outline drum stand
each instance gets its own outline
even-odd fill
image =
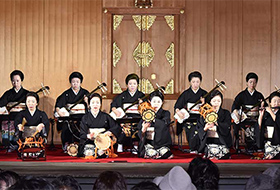
[[[54,134],[54,128],[55,120],[53,118],[49,118],[49,120],[51,124],[51,142],[49,148],[49,150],[53,151],[56,150],[53,140]]]

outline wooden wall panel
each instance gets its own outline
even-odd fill
[[[0,64],[1,94],[11,87],[9,75],[13,69],[22,69],[26,76],[23,87],[32,90],[36,90],[42,82],[51,87],[51,95],[41,99],[40,107],[52,118],[55,100],[65,89],[69,88],[68,76],[72,71],[77,70],[82,72],[84,76],[83,86],[89,90],[96,88],[96,80],[102,78],[101,66],[102,46],[102,29],[103,7],[117,7],[134,8],[134,1],[130,0],[11,0],[0,0]],[[182,32],[181,47],[186,47],[180,50],[180,58],[185,64],[183,68],[179,68],[184,76],[180,76],[179,86],[181,91],[188,87],[187,75],[194,70],[199,70],[203,75],[203,82],[202,87],[209,91],[213,86],[215,78],[226,81],[228,89],[225,93],[225,108],[230,109],[232,100],[238,92],[245,88],[245,76],[250,70],[258,73],[260,78],[258,88],[266,97],[274,88],[274,84],[280,86],[280,78],[279,74],[280,68],[280,4],[279,0],[189,0],[154,0],[154,8],[167,8],[173,7],[185,9],[184,20],[179,22],[184,24]],[[166,100],[164,107],[173,112],[173,107],[175,100]],[[103,109],[108,111],[111,99],[104,101]],[[60,143],[60,138],[56,132],[55,142]]]
[[[213,68],[214,38],[214,1],[210,0],[200,1],[186,0],[186,9],[185,13],[186,19],[186,35],[185,33],[186,41],[186,46],[185,77],[185,88],[189,88],[189,83],[187,77],[190,72],[197,70],[201,72],[203,76],[202,87],[206,90],[210,90],[213,85]]]
[[[0,54],[0,62],[1,66],[0,73],[0,79],[1,83],[0,88],[2,93],[6,88],[10,88],[11,84],[9,77],[10,72],[15,68],[15,56],[13,56],[13,54],[15,50],[15,37],[14,39],[15,31],[15,9],[14,2],[12,1],[0,1]]]
[[[185,7],[185,0],[153,0],[153,7],[159,8],[160,7],[166,8],[177,7]],[[128,8],[129,7],[134,8],[135,6],[134,0],[103,0],[103,7],[124,7]]]
[[[223,1],[215,1],[215,13],[214,46],[215,51],[214,56],[214,78],[220,80],[224,80],[228,88],[224,93],[225,101],[224,99],[223,107],[230,109],[234,98],[240,90],[244,88],[242,84],[243,80],[244,81],[242,73],[242,33],[242,0],[227,0]]]
[[[280,41],[280,1],[278,0],[272,0],[272,18],[271,27],[272,32],[271,41],[272,46],[271,49],[271,74],[266,77],[268,78],[270,77],[271,84],[270,87],[271,88],[270,91],[276,90],[274,89],[274,85],[277,85],[279,89],[280,87]]]
[[[271,1],[263,0],[254,1],[248,0],[243,2],[243,53],[242,51],[243,59],[243,67],[242,71],[243,75],[242,78],[245,83],[245,77],[248,72],[252,71],[258,73],[259,79],[257,89],[264,94],[264,96],[269,95],[270,91],[271,81],[269,76],[271,75],[271,30]]]
[[[24,88],[35,91],[39,89],[43,80],[44,76],[43,63],[43,17],[43,1],[40,0],[38,1],[22,0],[24,1],[15,1],[15,49],[14,48],[15,56],[15,68],[23,71],[25,75],[24,84]],[[43,102],[40,102],[40,109],[43,109]]]

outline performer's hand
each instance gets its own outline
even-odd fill
[[[41,132],[42,128],[43,130],[44,125],[45,124],[41,123],[36,127],[37,129],[37,131]]]
[[[18,125],[19,131],[22,131],[23,133],[24,129],[24,126],[21,124]]]
[[[88,104],[88,98],[85,94],[84,96],[84,100],[88,106],[89,102]]]
[[[108,131],[107,131],[103,134],[110,136],[112,136],[112,132]]]
[[[121,116],[121,112],[116,109],[112,111],[117,115],[115,116],[119,117]]]
[[[60,108],[57,112],[58,113],[60,117],[62,117],[66,116],[66,113],[62,111],[61,110]]]
[[[178,114],[179,117],[180,117],[180,119],[184,119],[185,116],[185,114],[182,113],[178,108],[178,111],[175,112]],[[177,109],[176,109],[177,110]]]
[[[142,124],[142,132],[145,133],[147,129],[147,128],[151,126],[151,123],[144,121]]]
[[[206,123],[204,129],[204,131],[206,131],[214,126],[214,123]]]
[[[94,140],[94,137],[95,133],[90,133],[90,135],[89,133],[87,137],[92,140],[93,138]]]
[[[201,97],[200,96],[200,100],[203,106],[204,103],[205,105],[205,98]]]
[[[143,100],[139,98],[138,97],[139,104],[143,103]]]

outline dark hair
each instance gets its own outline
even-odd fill
[[[35,98],[37,102],[38,105],[39,103],[39,97],[37,93],[31,91],[29,92],[28,92],[26,96],[26,101],[28,96],[29,97],[30,96],[35,97]]]
[[[93,93],[89,98],[89,104],[91,100],[93,97],[98,97],[100,100],[101,105],[102,103],[102,99],[101,95],[97,93]]]
[[[10,72],[10,78],[12,82],[14,76],[17,75],[19,75],[21,79],[22,82],[24,79],[24,75],[22,71],[18,70],[14,70],[11,74]]]
[[[164,95],[159,91],[155,91],[153,92],[152,92],[150,96],[150,100],[152,100],[153,97],[158,96],[163,102],[164,100]]]
[[[18,174],[12,171],[6,170],[8,171],[2,171],[0,174],[0,189],[4,189],[3,187],[4,183],[6,187],[4,188],[8,188],[10,187],[19,181],[20,177]]]
[[[219,170],[216,164],[212,162],[212,161],[208,159],[204,159],[200,157],[197,157],[192,160],[187,171],[190,176],[192,180],[192,182],[197,188],[198,189],[218,189],[218,185],[220,176]]]
[[[56,179],[52,181],[52,183],[55,189],[66,190],[81,190],[81,187],[75,178],[69,175],[63,175],[56,178]]]
[[[40,177],[28,176],[21,178],[17,183],[10,188],[10,189],[19,190],[50,190],[54,190],[54,188],[52,184],[48,181]]]
[[[143,181],[137,184],[133,187],[132,188],[131,190],[160,190],[159,186],[154,183],[150,181]]]
[[[206,103],[207,101],[210,105],[210,101],[216,96],[220,96],[223,104],[223,95],[219,90],[215,90],[213,91],[212,91],[208,97]]]
[[[125,179],[121,173],[114,171],[105,171],[101,173],[96,180],[93,187],[93,190],[108,190],[106,189],[115,190],[126,190],[127,188],[125,181]]]
[[[69,77],[69,81],[71,84],[71,80],[74,78],[79,78],[82,84],[83,80],[83,75],[79,72],[72,72]]]
[[[191,72],[188,76],[189,83],[192,79],[192,78],[196,77],[200,79],[201,82],[202,80],[202,76],[200,72],[197,71]]]
[[[274,98],[273,97],[277,96],[280,97],[280,93],[276,91],[274,92],[272,92],[269,97],[269,102],[272,102],[270,101]]]
[[[133,79],[134,79],[138,82],[136,83],[139,84],[139,76],[137,74],[133,73],[131,74],[130,74],[126,77],[125,81],[127,86],[128,84],[128,82]]]
[[[258,82],[258,75],[255,73],[251,72],[247,74],[246,78],[246,82],[250,81],[248,80],[252,78],[255,79],[256,79],[256,82]]]

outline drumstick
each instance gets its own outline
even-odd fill
[[[26,126],[24,125],[28,122],[27,121],[24,117],[22,120],[22,126]]]

